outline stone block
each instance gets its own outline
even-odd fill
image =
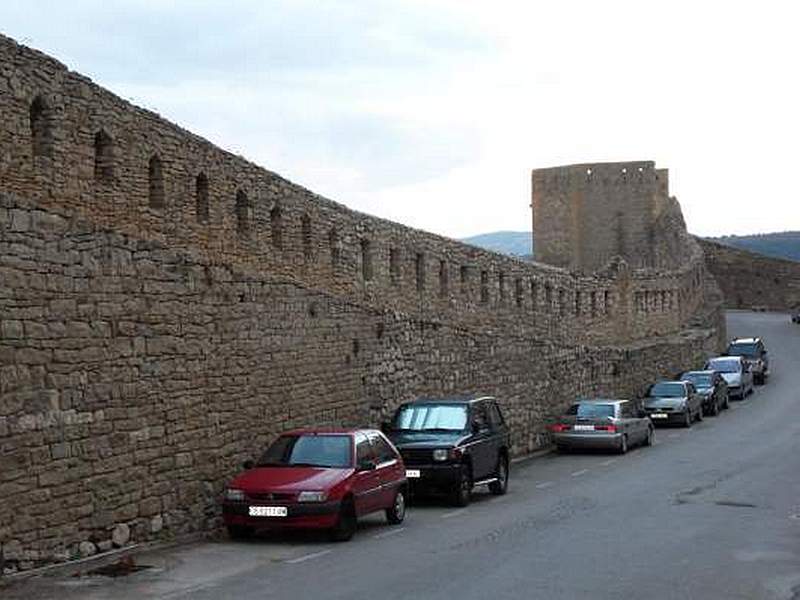
[[[124,523],[119,523],[114,529],[112,533],[112,542],[115,547],[120,547],[125,546],[129,542],[130,538],[130,529],[128,525]]]

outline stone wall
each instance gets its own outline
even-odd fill
[[[406,314],[344,299],[279,276],[249,273],[130,236],[100,229],[84,220],[3,194],[0,198],[0,334],[0,537],[7,566],[28,567],[50,560],[78,556],[81,541],[108,549],[114,527],[127,526],[136,541],[212,528],[218,524],[221,487],[242,462],[286,428],[311,425],[377,424],[401,402],[424,394],[489,393],[497,395],[511,425],[517,456],[547,444],[546,423],[577,395],[632,395],[653,379],[699,363],[716,347],[712,330],[700,328],[686,334],[643,341],[623,347],[567,344],[537,336],[523,319],[465,326],[443,319]]]
[[[6,566],[24,567],[94,549],[108,547],[112,530],[130,527],[136,541],[216,526],[220,489],[241,462],[286,428],[309,425],[377,424],[399,403],[423,394],[488,393],[497,395],[511,423],[517,455],[547,444],[546,422],[577,395],[630,395],[654,378],[696,364],[719,345],[720,310],[704,274],[702,256],[694,243],[684,245],[681,265],[635,265],[615,258],[590,276],[510,258],[352,211],[222,150],[147,111],[134,107],[42,54],[0,36],[0,542]]]
[[[800,308],[800,262],[770,257],[734,248],[714,242],[700,239],[699,242],[705,255],[708,269],[722,290],[726,306],[731,308],[760,309],[783,311]]]
[[[582,164],[532,170],[532,187],[533,226],[537,260],[576,271],[592,272],[602,268],[616,256],[623,257],[633,268],[652,268],[675,269],[690,262],[696,251],[694,242],[688,238],[678,202],[669,197],[667,169],[657,169],[652,161]]]

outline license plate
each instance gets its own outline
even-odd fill
[[[651,412],[650,417],[654,419],[665,419],[669,416],[665,413],[652,413]]]
[[[266,506],[249,506],[249,516],[256,517],[286,517],[288,513],[286,507]]]
[[[420,478],[421,475],[420,470],[412,469],[407,469],[406,472],[406,477],[409,478]]]
[[[576,431],[592,431],[594,430],[594,426],[592,425],[574,425],[573,428]]]

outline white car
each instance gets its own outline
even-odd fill
[[[749,366],[741,356],[721,356],[708,361],[705,366],[705,370],[711,370],[719,372],[728,384],[729,396],[741,399],[754,391],[753,374]]]

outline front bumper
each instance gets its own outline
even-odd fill
[[[553,440],[557,447],[564,448],[581,448],[612,449],[618,448],[621,444],[622,433],[605,433],[599,432],[591,433],[563,432],[563,433],[553,433]]]
[[[245,501],[224,501],[222,507],[223,520],[226,525],[239,525],[257,528],[285,527],[308,528],[329,528],[336,524],[340,508],[340,500],[317,503],[309,503],[275,504],[287,507],[287,517],[254,517],[249,515],[249,506],[262,506],[264,502],[256,503]]]
[[[441,464],[406,465],[407,482],[412,490],[429,488],[434,489],[447,489],[457,486],[460,480],[462,467],[460,463],[445,463]],[[419,477],[408,477],[408,471],[419,471]]]
[[[674,412],[676,411],[669,412],[661,410],[649,410],[648,408],[647,412],[651,421],[654,425],[681,424],[685,422],[686,416],[686,411]],[[652,414],[666,414],[666,418],[654,418]]]

